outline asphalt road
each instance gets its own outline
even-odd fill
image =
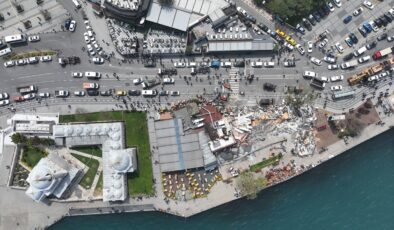
[[[160,65],[155,68],[145,68],[139,60],[129,60],[125,63],[114,59],[102,65],[96,65],[88,61],[90,57],[81,48],[86,45],[83,39],[84,25],[79,13],[74,11],[72,1],[63,1],[65,8],[69,10],[73,19],[77,21],[76,32],[63,32],[42,34],[40,42],[29,44],[25,46],[15,47],[13,51],[20,52],[35,50],[53,49],[59,51],[59,56],[81,56],[81,64],[62,67],[57,63],[56,56],[52,62],[6,68],[2,65],[0,66],[2,83],[0,87],[0,92],[8,92],[12,96],[17,94],[15,88],[18,86],[35,84],[39,88],[39,92],[49,92],[53,94],[55,90],[69,90],[71,94],[75,91],[82,90],[82,82],[91,82],[84,78],[78,79],[70,77],[72,72],[98,71],[104,75],[99,82],[100,90],[113,89],[141,89],[141,86],[132,85],[132,79],[140,77],[147,79],[158,78],[157,71]],[[240,68],[237,81],[230,83],[238,88],[237,92],[245,92],[245,96],[237,96],[240,101],[255,102],[260,98],[273,98],[278,99],[282,98],[286,87],[300,85],[308,88],[309,82],[302,77],[302,73],[306,70],[317,72],[321,76],[331,76],[344,74],[346,78],[358,72],[372,63],[363,64],[352,70],[348,71],[341,70],[331,71],[327,69],[327,62],[321,66],[317,66],[309,62],[307,55],[300,55],[296,50],[291,53],[282,53],[278,64],[278,55],[274,55],[274,60],[276,64],[274,68],[253,68],[248,65],[244,68]],[[210,75],[204,75],[190,76],[190,68],[182,68],[178,70],[178,76],[174,76],[175,84],[154,87],[159,90],[180,90],[180,97],[165,97],[160,99],[161,103],[167,103],[186,99],[197,94],[205,94],[213,95],[217,88],[221,88],[217,80],[230,80],[229,75],[230,70],[222,68],[216,70],[212,69]],[[118,100],[114,98],[97,97],[96,99],[86,96],[85,98],[72,96],[67,99],[47,99],[47,103],[71,102],[69,103],[84,102],[89,103],[89,99],[95,102],[113,100],[116,104]],[[249,61],[258,60],[269,61],[273,58],[272,54],[238,55],[227,55],[232,60],[244,58]],[[342,84],[344,88],[348,87],[346,81],[328,84],[322,94],[322,98],[330,97],[330,86],[334,84]],[[356,98],[334,103],[330,106],[341,109],[346,104],[351,104],[361,98]],[[295,58],[297,67],[287,68],[282,65],[285,58]],[[375,51],[389,46],[386,40],[378,43],[377,48],[366,52],[365,55],[372,55]],[[263,85],[267,82],[277,85],[276,92],[263,91]],[[250,83],[245,80],[242,73],[251,72],[255,75],[255,80]],[[163,67],[172,67],[177,58],[171,59],[162,59]],[[322,59],[324,54],[315,47],[314,51],[309,55]],[[146,102],[143,97],[130,97],[129,102]],[[22,102],[13,107],[17,108],[25,106],[24,104],[34,104],[38,101]],[[357,94],[362,96],[362,92],[370,92],[363,88],[356,88]],[[119,76],[119,80],[112,76],[114,72]],[[211,60],[215,57],[205,57],[205,61]],[[353,51],[353,49],[346,49],[345,54]],[[226,62],[227,56],[222,55],[222,60]],[[387,31],[390,35],[394,34],[392,29]],[[360,39],[359,45],[363,45],[363,40]],[[343,63],[339,57],[338,64]],[[203,59],[193,58],[198,61]],[[186,75],[188,80],[183,80]]]

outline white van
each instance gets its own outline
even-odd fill
[[[221,66],[227,68],[231,67],[232,65],[232,63],[230,62],[221,62]]]
[[[142,90],[141,95],[147,97],[151,96],[155,96],[157,95],[157,91],[155,90]]]
[[[72,1],[77,9],[81,8],[81,7],[80,3],[76,0],[72,0]]]
[[[355,55],[356,57],[362,54],[367,50],[366,46],[364,46],[359,49],[355,51],[354,51],[353,55],[354,53],[354,57]]]
[[[303,77],[307,79],[310,79],[318,77],[316,76],[318,75],[314,72],[310,71],[306,71],[303,73]]]
[[[263,62],[253,62],[255,61],[251,62],[251,67],[256,68],[261,68],[263,66]]]
[[[87,77],[89,79],[100,79],[101,77],[101,73],[97,72],[87,71],[89,72],[85,72],[85,77]]]
[[[4,56],[11,53],[12,49],[11,51],[11,48],[6,48],[1,50],[0,51],[0,57],[3,56]]]

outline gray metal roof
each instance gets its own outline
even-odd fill
[[[268,39],[267,40],[263,39],[247,40],[237,40],[233,39],[235,40],[210,40],[209,43],[209,52],[217,52],[238,51],[258,51],[273,50],[274,44],[272,40]]]
[[[155,122],[155,127],[159,156],[159,160],[161,171],[165,172],[172,171],[178,171],[187,169],[204,167],[203,152],[200,145],[199,139],[199,135],[197,133],[183,134],[183,128],[182,119],[173,119],[171,120],[159,121]]]

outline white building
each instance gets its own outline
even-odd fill
[[[56,144],[69,147],[78,146],[82,146],[101,145],[102,149],[103,179],[103,201],[124,201],[127,197],[127,174],[137,170],[137,165],[136,148],[125,149],[125,140],[123,122],[106,122],[104,123],[86,123],[55,125],[53,128],[53,134]]]
[[[16,114],[9,119],[7,119],[7,125],[11,126],[14,132],[16,132],[33,135],[52,135],[52,126],[59,123],[59,114],[57,113],[55,114]]]
[[[48,157],[42,158],[29,174],[27,181],[30,185],[26,192],[27,195],[37,202],[45,202],[46,198],[49,197],[63,198],[65,192],[75,180],[78,176],[81,171],[69,164],[62,158],[55,154],[49,154]]]

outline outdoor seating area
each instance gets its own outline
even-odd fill
[[[166,197],[177,200],[187,200],[205,197],[208,195],[211,189],[218,181],[223,180],[218,170],[210,172],[206,172],[203,170],[199,171],[187,171],[183,172],[163,173],[162,174],[163,191]]]

